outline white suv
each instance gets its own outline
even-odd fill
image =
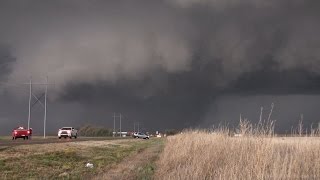
[[[75,128],[71,127],[61,127],[63,128],[59,129],[58,134],[58,138],[61,139],[61,137],[67,138],[68,136],[71,140],[72,137],[77,138],[77,130]]]
[[[148,139],[151,137],[149,135],[139,132],[135,132],[133,135],[134,138],[140,138],[144,139]]]

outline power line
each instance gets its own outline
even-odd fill
[[[47,114],[47,98],[48,84],[48,75],[46,78],[45,93],[45,100],[44,98],[45,103],[44,108],[45,108],[44,117],[44,138],[46,138],[46,128]]]
[[[140,122],[134,122],[134,132],[140,132]],[[137,130],[139,131],[136,131],[136,123],[137,125]]]
[[[116,118],[120,117],[119,118],[119,123],[120,127],[119,125],[120,129],[119,127],[120,135],[121,137],[122,133],[122,130],[121,132],[122,124],[122,118],[123,116],[120,112],[119,115],[115,115],[117,114],[115,112],[113,116],[114,124],[114,136],[118,135],[117,134],[116,129]]]
[[[28,120],[27,124],[29,130],[32,116],[32,109],[38,102],[44,109],[44,138],[46,138],[46,130],[47,112],[47,101],[48,85],[54,85],[53,83],[49,83],[48,81],[48,77],[47,75],[45,83],[35,83],[32,81],[32,77],[31,76],[28,83],[1,83],[0,85],[5,85],[4,89],[5,88],[7,88],[9,86],[17,86],[22,84],[23,85],[27,85],[29,86],[29,90],[28,111]],[[34,85],[44,85],[45,87],[45,91],[41,96],[37,96],[33,93],[33,89]],[[41,100],[44,96],[44,105],[41,101]],[[32,104],[32,100],[35,99],[35,100]]]
[[[32,107],[36,104],[38,103],[41,104],[44,109],[44,113],[43,130],[43,138],[46,138],[46,130],[47,112],[47,101],[48,85],[52,85],[52,84],[48,82],[48,75],[46,78],[46,82],[44,83],[33,83],[32,81],[32,77],[30,77],[30,80],[28,84],[29,86],[29,106],[28,123],[28,129],[30,129],[31,113]],[[35,95],[32,92],[33,88],[32,90],[33,85],[45,85],[45,90],[44,94],[39,97],[39,98]],[[36,100],[31,106],[32,97],[36,99]],[[41,100],[44,95],[44,104],[42,104]],[[28,83],[23,83],[26,84]]]
[[[121,126],[122,125],[121,122],[122,124],[121,119],[122,121],[121,116],[121,112],[120,114],[120,137],[122,137],[122,133]]]
[[[115,131],[115,126],[116,116],[114,112],[113,118],[114,122],[113,123],[113,135],[114,137],[116,132]]]
[[[29,106],[28,110],[29,108],[28,117],[28,129],[30,129],[31,114],[31,105],[32,91],[32,77],[30,77],[29,92]]]

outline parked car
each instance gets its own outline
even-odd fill
[[[133,135],[134,138],[136,138],[149,139],[150,137],[150,136],[144,133],[139,132],[135,132]]]
[[[67,138],[68,136],[71,140],[72,137],[77,138],[77,130],[75,128],[71,127],[61,127],[63,128],[59,129],[58,134],[58,138],[61,139],[61,137]]]
[[[32,129],[31,128],[29,129],[23,128],[25,127],[18,127],[14,129],[13,128],[12,135],[12,140],[16,140],[18,138],[23,138],[24,140],[27,139],[31,138],[32,133]]]

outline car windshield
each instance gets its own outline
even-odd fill
[[[71,130],[71,128],[63,127],[65,128],[61,128],[61,130]]]

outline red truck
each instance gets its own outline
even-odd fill
[[[15,128],[12,132],[12,140],[16,140],[18,138],[23,138],[24,140],[27,139],[31,138],[32,133],[32,129],[30,128],[31,129],[26,129],[23,127],[19,127]]]

